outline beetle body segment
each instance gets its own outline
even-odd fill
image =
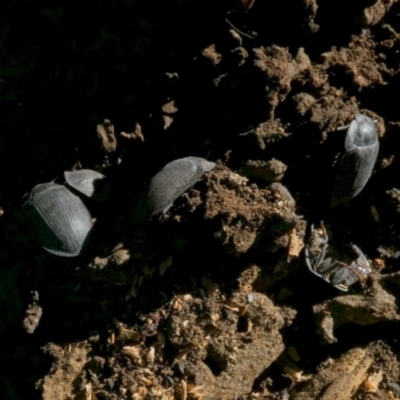
[[[106,178],[104,176],[96,171],[85,169],[81,170],[71,171],[65,171],[64,174],[65,179],[68,185],[80,193],[81,193],[88,197],[91,197],[95,194],[96,186],[102,179]]]
[[[374,123],[372,119],[362,114],[358,114],[348,127],[345,142],[345,151],[340,160],[334,178],[330,201],[330,207],[334,207],[350,200],[359,194],[364,187],[370,177],[378,155],[379,145],[378,134]]]
[[[153,177],[140,196],[134,211],[134,218],[135,222],[142,223],[160,213],[166,213],[176,199],[184,193],[197,182],[205,173],[210,171],[215,167],[215,163],[206,160],[198,157],[187,157],[172,161],[165,166]]]
[[[79,255],[83,245],[92,226],[92,220],[89,212],[80,198],[72,193],[64,186],[53,183],[46,183],[35,186],[31,192],[28,200],[24,206],[27,207],[40,239],[43,248],[49,252],[59,256],[72,257]]]

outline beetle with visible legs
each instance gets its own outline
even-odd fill
[[[357,246],[353,245],[347,245],[337,248],[328,244],[329,237],[323,224],[318,228],[311,226],[310,238],[305,248],[305,260],[308,268],[312,273],[321,278],[336,288],[342,291],[348,291],[349,287],[357,282],[363,282],[371,272],[368,260]]]

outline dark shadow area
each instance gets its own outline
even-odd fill
[[[385,273],[400,269],[395,257],[400,241],[400,197],[390,190],[400,187],[398,100],[399,94],[399,22],[400,3],[395,4],[377,23],[366,25],[361,18],[366,7],[373,6],[373,0],[300,2],[291,0],[272,2],[256,0],[251,8],[242,1],[180,0],[160,1],[138,0],[88,2],[85,8],[78,1],[38,2],[17,0],[0,4],[0,266],[0,385],[5,399],[41,399],[34,385],[49,373],[53,359],[41,349],[51,342],[61,346],[88,340],[94,332],[107,344],[93,344],[94,353],[105,358],[125,345],[108,342],[116,330],[114,317],[144,334],[144,347],[155,347],[166,356],[156,359],[163,378],[170,376],[162,362],[173,364],[179,346],[145,331],[157,309],[164,312],[160,330],[168,331],[171,299],[191,293],[195,299],[191,310],[202,321],[220,314],[228,319],[221,309],[239,288],[239,277],[252,263],[260,267],[260,274],[246,288],[272,297],[277,305],[293,308],[298,312],[291,326],[282,329],[284,340],[302,354],[301,368],[312,371],[329,355],[334,357],[348,348],[378,339],[387,341],[398,353],[395,324],[380,324],[370,327],[347,325],[337,329],[338,345],[320,348],[311,307],[338,294],[335,289],[307,271],[301,251],[289,261],[287,244],[270,253],[264,251],[279,235],[298,226],[276,218],[265,228],[274,235],[264,237],[261,228],[253,249],[237,255],[216,234],[230,217],[239,227],[247,222],[241,213],[205,220],[202,207],[192,214],[182,197],[175,202],[171,216],[135,225],[132,221],[132,208],[145,184],[169,161],[191,155],[221,162],[236,172],[249,160],[279,159],[288,168],[281,181],[296,200],[296,213],[305,224],[324,218],[333,243],[356,244],[371,258],[382,257],[381,246],[390,254]],[[39,182],[64,181],[63,173],[78,168],[96,169],[107,177],[94,185],[103,201],[85,200],[95,224],[81,256],[69,259],[53,256],[43,251],[22,209],[23,199]],[[353,102],[358,108],[371,110],[387,121],[374,174],[361,194],[347,204],[327,212],[326,201],[331,186],[333,160],[343,144],[343,134],[334,130],[352,113]],[[324,53],[347,46],[365,29],[369,30],[383,83],[356,84],[349,64],[324,64]],[[291,385],[274,363],[254,384],[255,391],[265,388],[279,391]],[[43,315],[37,328],[29,335],[22,325],[33,293],[37,290]],[[107,118],[115,131],[116,149],[108,149],[96,126]],[[223,361],[210,352],[203,359],[216,377],[224,370]],[[211,297],[207,284],[221,293],[219,305],[199,304]],[[269,183],[251,178],[248,183],[262,193]],[[118,352],[117,363],[133,370],[133,364]],[[246,317],[240,316],[237,329],[242,335],[248,327]],[[193,189],[203,194],[207,185],[199,181]],[[119,382],[110,382],[107,387],[115,395]],[[300,47],[305,49],[304,59],[296,58]],[[368,65],[358,70],[368,77]],[[210,335],[218,330],[209,322]],[[285,297],[279,297],[283,288],[290,293]]]

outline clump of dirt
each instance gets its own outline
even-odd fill
[[[232,294],[231,299],[226,299],[215,284],[206,299],[195,298],[191,295],[177,296],[171,300],[167,307],[148,318],[148,324],[153,324],[153,331],[144,333],[129,328],[115,320],[116,331],[108,337],[105,351],[108,355],[105,359],[96,355],[96,343],[100,339],[94,337],[88,342],[74,344],[66,351],[62,348],[51,344],[46,348],[56,359],[51,372],[41,384],[44,398],[67,398],[71,396],[82,398],[91,396],[94,389],[97,396],[103,396],[110,390],[136,398],[175,398],[177,395],[210,399],[217,397],[222,399],[231,398],[232,393],[243,394],[250,392],[254,381],[258,375],[274,361],[284,349],[281,335],[279,331],[284,325],[291,323],[290,319],[285,321],[280,310],[264,295],[259,294],[245,295],[239,292]],[[166,345],[169,341],[173,347],[173,357],[166,360]],[[109,367],[113,370],[112,383],[102,375]],[[146,350],[145,340],[150,337],[155,337],[150,347]],[[166,326],[165,333],[156,330],[162,325]],[[181,377],[177,381],[173,378],[177,373]]]
[[[384,321],[396,321],[400,319],[395,298],[382,289],[382,288],[376,281],[370,289],[361,295],[350,295],[335,298],[314,306],[313,311],[315,314],[322,342],[333,343],[338,340],[334,337],[333,331],[341,325],[347,323],[353,323],[363,325],[369,325]]]
[[[197,199],[191,200],[190,208],[192,212],[200,205],[203,209],[203,217],[205,221],[210,221],[215,228],[210,234],[219,239],[228,253],[232,253],[238,256],[245,253],[251,248],[262,248],[266,251],[275,251],[282,247],[288,247],[289,233],[296,228],[304,235],[299,218],[295,213],[295,201],[285,187],[280,184],[273,184],[261,190],[254,184],[249,184],[248,179],[231,171],[227,168],[220,166],[207,175],[205,185],[208,190],[194,193],[204,198],[203,202]]]
[[[282,180],[287,169],[287,167],[284,163],[279,160],[273,159],[268,161],[260,160],[250,160],[240,169],[240,174],[245,176],[251,179],[255,179],[263,181],[269,183],[277,182]]]

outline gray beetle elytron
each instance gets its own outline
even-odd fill
[[[328,235],[323,225],[319,228],[315,228],[312,224],[311,229],[310,237],[305,248],[305,260],[308,268],[312,273],[321,278],[336,288],[342,291],[348,291],[348,287],[359,281],[363,281],[371,272],[368,260],[357,246],[353,245],[343,246],[337,248],[328,244]]]
[[[187,157],[180,159],[174,160],[163,167],[151,180],[139,196],[138,201],[134,208],[134,222],[139,223],[143,223],[160,213],[165,214],[172,205],[174,201],[184,193],[198,181],[205,173],[210,171],[215,167],[215,163],[206,160],[198,157]]]
[[[91,216],[87,208],[80,197],[67,188],[66,186],[50,182],[35,186],[30,193],[24,207],[43,248],[53,254],[66,257],[74,257],[80,254],[90,231],[93,225]],[[87,170],[78,170],[80,171],[65,172],[65,179],[67,184],[78,192],[83,194],[91,198],[95,192],[97,180],[104,179],[104,176],[95,171]]]
[[[330,200],[330,207],[334,207],[350,200],[359,194],[366,184],[371,174],[376,161],[379,149],[379,145],[378,134],[373,120],[367,116],[362,114],[358,114],[348,127],[344,145],[345,145],[345,151],[338,164],[334,179]]]
[[[72,188],[88,197],[91,197],[96,194],[96,185],[104,179],[104,175],[92,170],[86,169],[71,171],[65,171],[64,176],[67,184]]]

